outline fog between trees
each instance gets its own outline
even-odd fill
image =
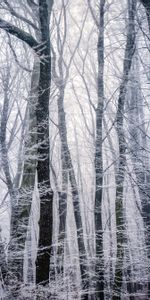
[[[149,112],[150,50],[150,2],[145,0],[61,0],[18,0],[14,1],[0,0],[0,173],[0,299],[49,299],[116,300],[141,299],[148,300],[150,296],[150,176],[149,172],[150,160],[149,153],[150,145]]]

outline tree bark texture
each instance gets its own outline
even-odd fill
[[[98,103],[96,113],[96,139],[95,162],[95,172],[96,182],[95,186],[96,190],[95,195],[95,223],[96,245],[96,299],[104,300],[104,266],[103,243],[103,239],[102,216],[102,200],[103,192],[102,194],[103,184],[103,165],[102,142],[103,118],[104,96],[104,77],[103,79],[104,73],[104,24],[105,4],[105,0],[101,0],[99,10],[99,28],[97,49],[98,63],[98,77],[97,81]]]
[[[38,123],[37,132],[37,146],[38,144],[37,153],[38,156],[37,167],[38,185],[40,201],[40,209],[39,232],[39,246],[36,263],[36,283],[44,284],[48,283],[49,279],[50,261],[52,241],[53,208],[53,193],[51,189],[50,180],[50,164],[49,160],[50,158],[49,135],[49,98],[50,94],[51,74],[51,63],[50,44],[49,21],[49,15],[47,1],[39,0],[39,16],[41,35],[41,44],[39,49],[40,65],[39,84],[39,88],[38,103],[36,109],[37,125]]]

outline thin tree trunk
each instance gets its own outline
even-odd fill
[[[125,152],[126,148],[125,138],[123,126],[124,120],[124,110],[126,95],[128,79],[129,79],[129,74],[135,49],[135,21],[134,21],[136,10],[136,0],[128,0],[128,16],[129,16],[126,46],[125,53],[123,71],[123,76],[119,94],[118,102],[118,106],[116,118],[118,140],[119,148],[119,152],[118,171],[116,175],[116,228],[117,248],[116,261],[114,282],[114,286],[113,290],[114,294],[112,300],[121,299],[121,289],[123,281],[123,271],[124,253],[125,231],[125,226],[124,211],[123,200],[124,180],[125,174],[126,156]]]
[[[61,205],[62,220],[61,221],[62,225],[61,225],[63,230],[65,229],[66,216],[67,204],[67,198],[66,189],[67,185],[68,175],[69,173],[69,178],[71,186],[71,189],[73,204],[75,220],[77,231],[77,240],[79,252],[79,260],[81,276],[82,283],[82,287],[83,289],[87,289],[88,281],[87,269],[86,264],[86,252],[84,243],[83,232],[83,228],[81,215],[80,204],[78,189],[75,175],[70,152],[68,145],[67,134],[67,132],[64,107],[64,90],[60,89],[59,93],[60,92],[58,100],[58,108],[59,128],[59,132],[61,141],[62,153],[63,174],[62,175],[64,176],[63,181],[64,196],[63,200],[61,197],[60,201],[63,201]],[[60,232],[61,236],[63,232],[64,231]],[[64,235],[61,237],[64,238]],[[85,297],[84,294],[83,297]]]
[[[68,180],[68,174],[67,153],[67,142],[66,123],[65,114],[63,105],[64,97],[64,90],[63,86],[62,89],[60,86],[59,95],[57,100],[58,112],[58,120],[59,132],[61,144],[61,154],[62,174],[62,192],[60,193],[59,200],[59,226],[58,247],[58,252],[57,250],[58,256],[58,264],[59,266],[58,271],[63,277],[64,267],[64,247],[66,236],[66,227],[67,207],[67,200]]]
[[[17,194],[15,189],[14,188],[13,183],[11,177],[9,165],[8,151],[6,143],[6,131],[8,118],[9,102],[8,92],[9,88],[10,70],[7,70],[7,73],[4,84],[4,101],[1,119],[0,134],[0,140],[2,159],[2,165],[6,180],[6,182],[8,190],[10,197],[10,203],[12,215],[14,212],[14,208],[17,202]],[[4,281],[6,285],[11,284],[12,275],[13,273],[13,279],[14,281],[18,279],[20,282],[20,273],[17,267],[12,267],[12,263],[10,267],[10,262],[8,258],[8,260],[7,269],[4,270],[8,272],[3,274],[3,267],[2,270],[2,274]],[[12,235],[10,235],[10,240],[9,251],[12,247]],[[11,252],[11,257],[16,257],[16,253]],[[3,255],[3,264],[4,262],[5,253],[1,254],[2,257]],[[1,252],[4,251],[4,247],[1,247]],[[5,262],[4,266],[5,264],[6,266],[6,260]]]
[[[86,251],[84,242],[83,227],[81,214],[79,193],[74,168],[72,161],[70,150],[68,144],[65,109],[64,108],[64,96],[71,60],[68,66],[65,65],[63,66],[63,62],[64,42],[66,38],[66,31],[65,33],[63,42],[59,51],[59,56],[58,65],[59,75],[57,74],[56,67],[56,55],[53,48],[53,73],[59,93],[57,101],[58,111],[58,120],[59,132],[61,144],[61,149],[62,171],[62,192],[59,197],[59,209],[60,217],[59,236],[58,240],[59,240],[58,254],[61,259],[61,263],[60,263],[63,273],[64,246],[66,226],[67,202],[67,195],[68,179],[69,179],[71,187],[72,198],[73,202],[73,206],[75,221],[77,232],[77,241],[79,252],[79,262],[81,275],[82,287],[83,291],[87,290],[88,284],[88,277],[86,264],[87,262]],[[82,298],[86,300],[87,295],[84,291]],[[79,39],[78,46],[81,38],[82,31]],[[73,52],[72,59],[74,56],[75,52]],[[64,72],[63,67],[65,67],[66,69]],[[58,45],[59,43],[59,37],[58,38]],[[67,72],[65,76],[65,71]]]
[[[98,60],[98,77],[97,81],[98,103],[96,113],[96,139],[95,162],[95,170],[96,184],[95,189],[96,187],[95,196],[95,223],[96,245],[96,298],[102,300],[104,299],[104,264],[103,243],[103,239],[102,216],[102,199],[103,193],[102,195],[103,177],[103,165],[102,142],[102,126],[103,118],[104,96],[104,77],[103,79],[104,73],[104,18],[105,10],[104,12],[105,4],[105,0],[101,0],[100,2],[99,15],[100,19],[99,30],[97,50]]]

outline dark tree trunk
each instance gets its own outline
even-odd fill
[[[39,250],[36,263],[37,267],[37,275],[36,282],[38,283],[47,282],[49,278],[49,267],[50,251],[52,240],[52,206],[53,194],[50,187],[49,156],[49,134],[48,136],[49,128],[48,120],[49,114],[49,100],[51,76],[50,42],[49,33],[49,18],[53,3],[53,1],[49,1],[49,6],[48,8],[46,0],[44,1],[39,1],[39,19],[40,23],[41,45],[29,34],[8,22],[0,19],[0,27],[9,33],[26,43],[36,52],[40,60],[39,88],[38,101],[36,109],[37,125],[37,150],[38,156],[37,167],[38,183],[40,198],[40,225],[39,242],[40,252]],[[13,243],[11,243],[10,250],[16,249],[15,242],[20,244],[21,240],[21,247],[24,243],[26,238],[24,234],[24,227],[26,227],[25,234],[28,225],[31,202],[29,200],[29,205],[18,210],[17,204],[13,209],[11,222],[14,236],[12,237]],[[16,267],[19,271],[17,275],[19,280],[21,280],[23,272],[23,261]],[[15,258],[11,256],[11,261],[15,262]],[[21,228],[20,219],[24,226]],[[22,246],[20,251],[23,251]],[[21,270],[19,270],[20,266]]]
[[[126,95],[128,79],[129,79],[129,74],[135,49],[135,28],[134,21],[136,10],[136,0],[128,0],[128,14],[129,16],[126,46],[125,53],[123,71],[123,75],[118,101],[118,106],[116,118],[117,128],[116,127],[118,137],[119,151],[119,155],[118,170],[116,176],[116,226],[117,250],[114,283],[114,293],[113,300],[121,299],[121,290],[123,279],[123,269],[124,251],[124,247],[123,245],[125,241],[125,222],[124,215],[123,196],[125,171],[126,159],[126,153],[125,155],[126,147],[125,138],[123,126],[124,120],[124,110]]]
[[[103,239],[102,216],[102,197],[103,175],[103,166],[102,143],[102,129],[103,117],[104,95],[104,82],[103,78],[104,72],[104,16],[105,0],[100,0],[100,8],[99,15],[100,19],[99,30],[97,50],[98,60],[98,78],[97,83],[98,99],[98,103],[96,113],[96,140],[95,163],[95,171],[96,181],[95,204],[95,223],[96,245],[96,299],[104,300],[104,266],[103,243]]]
[[[53,2],[52,0],[48,2],[48,6],[46,0],[42,1],[39,0],[39,7],[40,39],[40,44],[29,34],[8,22],[0,19],[0,27],[9,33],[28,44],[36,53],[40,59],[39,82],[39,87],[37,103],[35,110],[36,119],[37,139],[35,142],[37,145],[37,168],[38,184],[40,200],[40,210],[39,233],[39,249],[36,262],[37,271],[36,280],[37,283],[46,283],[49,279],[49,273],[50,255],[52,240],[52,231],[53,209],[52,205],[53,199],[53,194],[51,190],[50,181],[49,158],[49,101],[51,78],[51,68],[50,45],[49,27],[50,13],[52,8]],[[12,241],[10,248],[10,252],[13,253],[13,249],[15,249],[15,240],[18,244],[19,250],[23,251],[23,247],[25,243],[30,211],[32,195],[29,195],[29,203],[22,207],[15,206],[12,211],[12,217],[11,222],[13,234]],[[23,274],[23,256],[20,258],[21,262],[17,264],[15,257],[10,255],[12,261],[17,267],[18,279],[21,281]],[[26,173],[31,172],[28,169]],[[22,196],[20,192],[19,199]],[[23,221],[23,227],[21,225]]]
[[[58,258],[58,273],[62,275],[63,277],[64,267],[64,247],[66,235],[66,226],[67,206],[67,199],[68,179],[68,174],[67,153],[67,141],[66,122],[64,108],[63,101],[64,103],[64,90],[63,83],[62,85],[59,89],[59,95],[57,100],[58,114],[58,120],[59,132],[61,144],[61,158],[62,178],[62,191],[59,196],[59,226],[58,247],[58,252],[57,250]]]
[[[49,25],[49,17],[47,1],[45,0],[39,0],[39,16],[41,35],[41,45],[39,48],[40,65],[39,84],[39,89],[38,102],[36,110],[37,122],[38,125],[37,130],[37,146],[38,144],[37,153],[38,156],[37,167],[38,185],[40,201],[40,209],[39,232],[39,246],[36,263],[36,283],[44,284],[48,283],[49,279],[50,261],[52,241],[53,208],[53,193],[51,189],[50,180],[50,171],[49,160],[50,156],[49,139],[49,98],[50,94],[51,74],[50,42]]]

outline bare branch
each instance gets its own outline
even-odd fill
[[[97,27],[99,28],[99,23],[97,19],[95,14],[91,5],[91,0],[87,0],[90,11],[93,19]]]
[[[10,14],[26,23],[31,26],[34,28],[32,29],[39,30],[39,29],[34,23],[23,16],[17,13],[13,8],[8,2],[9,1],[5,0],[4,1],[7,6],[9,10]]]
[[[21,64],[18,59],[15,51],[12,45],[11,40],[9,34],[8,37],[8,43],[11,50],[13,54],[15,60],[19,67],[23,69],[25,71],[31,73],[31,70],[22,65]]]
[[[16,37],[24,42],[29,46],[36,52],[39,50],[37,49],[39,45],[37,41],[29,34],[23,30],[12,24],[0,18],[0,28],[4,30],[14,36],[16,36]]]

